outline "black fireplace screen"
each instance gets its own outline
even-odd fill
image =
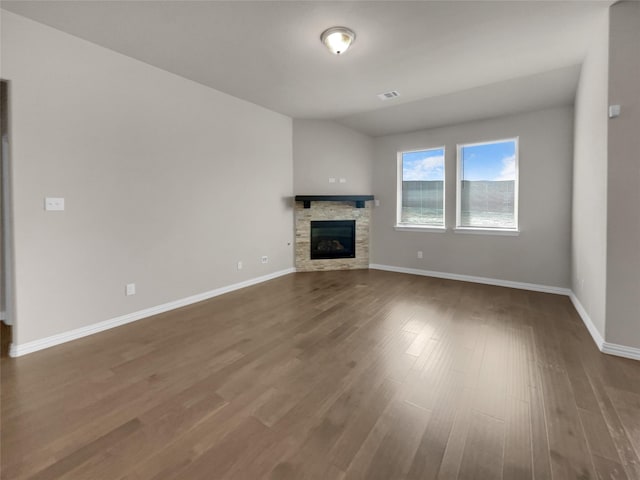
[[[355,220],[346,220],[344,221],[311,221],[311,248],[310,255],[311,259],[355,258]]]

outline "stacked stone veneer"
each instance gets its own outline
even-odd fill
[[[356,208],[354,202],[336,202],[312,201],[310,209],[305,209],[302,202],[295,202],[296,253],[295,262],[297,271],[341,270],[354,269],[366,269],[369,265],[369,242],[370,234],[371,202],[365,202],[365,208]],[[311,221],[321,221],[324,220],[356,220],[356,258],[318,259],[310,260],[310,239]]]

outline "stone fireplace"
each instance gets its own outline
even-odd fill
[[[297,271],[339,270],[350,269],[367,269],[369,264],[369,245],[371,210],[371,201],[373,196],[298,196],[295,203],[295,223],[296,235],[295,262]]]

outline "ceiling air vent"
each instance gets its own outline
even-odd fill
[[[399,92],[395,91],[391,91],[387,92],[380,94],[377,95],[379,99],[383,100],[387,100],[395,98],[399,96],[400,95]]]

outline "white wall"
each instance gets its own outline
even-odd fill
[[[640,349],[640,56],[638,52],[640,45],[640,2],[624,1],[611,6],[610,14],[609,85],[609,104],[621,104],[622,115],[608,121],[608,135],[607,265],[606,341]]]
[[[373,138],[331,121],[294,119],[293,126],[294,190],[296,194],[338,195],[355,194],[371,194],[372,186],[372,178]],[[337,183],[329,183],[328,178],[335,178]],[[346,183],[339,183],[340,178],[346,179]]]
[[[10,13],[2,11],[2,77],[11,81],[16,298],[17,315],[14,342],[24,343],[284,269],[293,267],[293,214],[288,200],[292,194],[292,130],[291,119]],[[66,212],[44,212],[44,196],[66,197]],[[124,297],[125,283],[136,282],[138,295]],[[245,268],[238,272],[235,261],[243,259]],[[269,255],[269,264],[260,264],[260,255]]]
[[[571,176],[573,109],[568,106],[422,131],[376,138],[375,146],[376,152],[373,173],[375,194],[382,204],[374,209],[372,257],[372,263],[400,267],[476,276],[556,287],[568,287],[570,282],[570,230]],[[509,138],[519,136],[520,204],[519,208],[520,236],[471,235],[454,233],[450,230],[455,224],[456,144]],[[446,233],[435,233],[395,231],[393,227],[396,220],[396,169],[398,151],[442,146],[446,146],[446,222],[449,229]],[[419,250],[424,252],[424,259],[416,259]]]
[[[605,334],[606,284],[607,198],[607,164],[608,26],[608,10],[602,14],[592,35],[592,44],[583,65],[575,101],[575,113],[572,215],[572,257],[571,288],[603,338]]]

